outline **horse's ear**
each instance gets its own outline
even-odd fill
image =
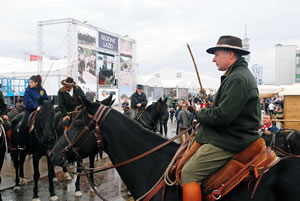
[[[106,106],[109,106],[111,104],[112,100],[112,94],[109,94],[111,95],[107,98],[101,101],[101,105],[102,104]]]
[[[159,100],[156,102],[161,103],[162,101],[162,99],[160,97]]]
[[[44,103],[44,101],[42,97],[40,97],[38,101],[39,105],[43,105]]]
[[[88,108],[92,106],[92,104],[89,100],[84,97],[81,97],[82,102],[84,106]]]
[[[109,105],[110,106],[112,106],[116,99],[113,99]]]
[[[167,102],[168,97],[167,96],[164,100],[164,102]]]
[[[52,106],[56,105],[55,104],[54,98],[50,101]]]

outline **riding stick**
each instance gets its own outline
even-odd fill
[[[206,103],[208,103],[207,100],[205,92],[204,92],[200,78],[199,72],[198,71],[197,66],[195,61],[190,47],[188,43],[187,46],[187,47],[192,58],[192,59],[195,69],[197,75],[198,81],[200,85],[200,91],[206,101]]]

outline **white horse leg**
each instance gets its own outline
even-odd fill
[[[23,185],[27,185],[28,182],[27,181],[25,178],[20,178],[20,185],[25,186]]]
[[[50,201],[57,201],[58,199],[59,198],[55,195],[56,196],[52,196],[48,199],[50,199]]]
[[[82,195],[81,191],[76,191],[74,194],[75,197],[81,197]]]

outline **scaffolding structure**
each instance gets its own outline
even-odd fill
[[[43,37],[43,27],[45,26],[61,24],[66,24],[67,26],[66,34],[67,40],[67,50],[66,50],[68,70],[67,72],[68,76],[75,77],[76,73],[77,59],[77,42],[78,44],[77,37],[77,25],[80,25],[85,26],[85,23],[71,18],[64,18],[62,19],[58,19],[42,21],[38,21],[37,24],[37,41],[38,53],[42,58],[42,59],[38,61],[38,71],[39,73],[43,71],[43,57],[45,54],[43,47],[44,40]]]

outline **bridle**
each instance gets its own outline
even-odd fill
[[[106,118],[111,110],[111,108],[107,106],[103,105],[100,105],[94,115],[88,115],[91,119],[88,124],[87,124],[76,138],[75,138],[72,142],[68,136],[67,132],[70,128],[69,129],[64,131],[64,136],[68,143],[68,144],[63,151],[63,155],[71,149],[75,153],[76,157],[82,161],[78,152],[78,150],[75,146],[75,145],[88,131],[92,125],[93,124],[95,124],[95,133],[96,131],[98,149],[100,150],[100,154],[102,153],[104,149],[104,145],[102,135],[100,131],[100,125]]]
[[[298,132],[298,130],[289,128],[283,128],[277,131],[272,133],[272,137],[271,142],[269,146],[276,150],[276,151],[283,156],[288,157],[300,158],[300,155],[292,154],[291,151],[290,140],[289,142],[290,137]],[[290,132],[287,136],[285,140],[279,147],[277,146],[276,145],[276,140],[277,134],[282,130],[290,130],[293,132]],[[284,148],[286,145],[287,151],[287,152],[283,150],[283,146]]]
[[[101,158],[105,147],[104,146],[102,135],[100,131],[100,125],[106,118],[112,109],[108,106],[100,105],[97,110],[95,114],[93,115],[88,114],[88,115],[91,119],[88,124],[87,124],[76,138],[75,138],[72,142],[68,136],[67,132],[69,129],[64,131],[64,136],[68,143],[67,147],[63,150],[63,157],[71,148],[74,153],[77,161],[80,165],[84,173],[88,172],[87,171],[84,167],[82,160],[78,151],[78,147],[75,147],[75,145],[88,131],[93,124],[95,124],[95,133],[96,133],[98,150],[100,154]],[[106,201],[106,199],[102,197],[95,186],[92,182],[90,178],[87,176],[87,178],[93,190],[98,196],[100,198],[105,201]],[[87,135],[85,140],[89,139]],[[75,116],[77,117],[76,118],[80,115],[79,114]],[[93,130],[90,134],[94,132]]]
[[[44,146],[48,148],[49,148],[53,147],[56,142],[58,138],[57,132],[55,128],[54,127],[54,125],[53,128],[51,126],[52,131],[53,129],[53,134],[55,135],[55,140],[54,138],[53,144],[50,145],[48,144],[43,143],[42,139],[41,141],[41,138],[38,133],[37,128],[35,125],[33,129],[34,133],[34,134],[38,142]],[[36,119],[38,114],[38,111],[35,111],[35,112],[30,123],[31,124],[29,125],[34,124],[36,123]],[[56,124],[53,121],[53,125]]]
[[[154,121],[152,117],[146,112],[145,112],[147,109],[143,111],[137,119],[137,121],[139,121],[144,127],[154,131],[156,130],[157,122],[158,121]],[[159,122],[161,120],[161,116],[163,116],[162,111],[162,106],[158,103],[157,103],[158,105],[156,109],[159,113],[159,120],[158,118]],[[149,119],[150,121],[150,123],[147,123],[143,117],[145,117]]]

